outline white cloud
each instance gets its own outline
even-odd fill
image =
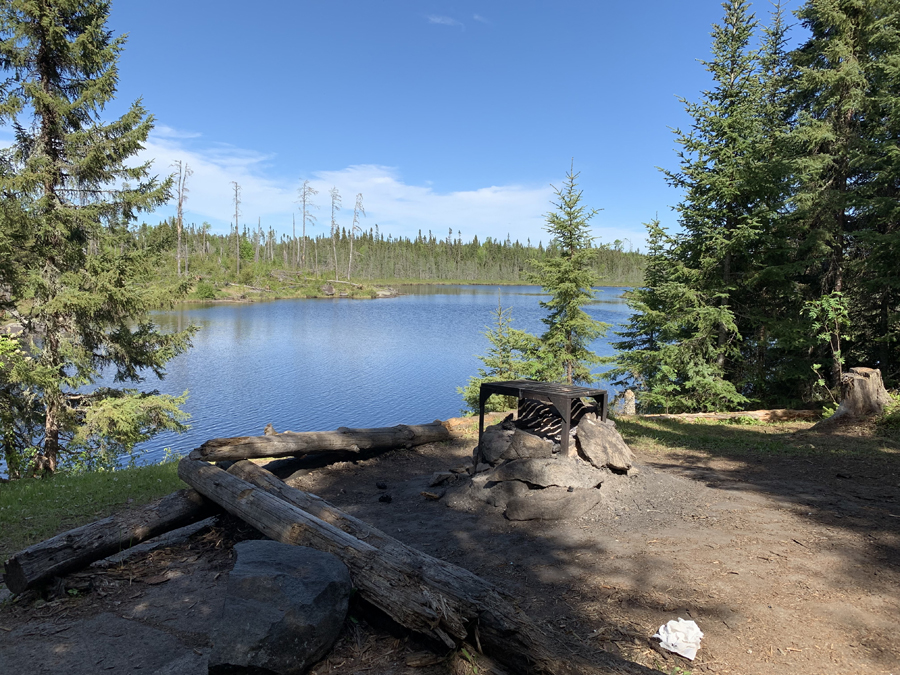
[[[472,18],[476,21],[481,23],[490,24],[490,21],[484,17],[478,14],[474,14]]]
[[[444,237],[451,228],[457,233],[461,230],[466,241],[476,234],[482,240],[487,236],[503,240],[507,234],[524,242],[529,236],[535,243],[547,235],[541,233],[543,215],[547,210],[552,193],[549,186],[491,186],[473,190],[439,193],[431,186],[409,185],[402,180],[397,170],[390,167],[370,165],[356,165],[337,171],[321,171],[316,173],[311,182],[320,193],[320,204],[325,212],[329,207],[327,192],[333,185],[339,187],[346,206],[352,205],[357,193],[362,193],[368,217],[363,223],[367,229],[377,222],[382,232],[414,237],[420,229],[426,234],[430,229],[437,237]]]
[[[252,151],[221,145],[197,149],[184,141],[197,137],[191,134],[173,135],[165,132],[161,135],[154,131],[139,159],[153,161],[152,172],[160,176],[172,173],[172,163],[178,159],[188,164],[193,173],[187,185],[189,191],[185,205],[186,216],[199,223],[205,220],[210,221],[218,231],[226,231],[233,220],[233,180],[241,186],[241,223],[253,223],[260,217],[266,218],[289,211],[294,192],[291,187],[265,176],[267,156]],[[169,215],[170,208],[160,209],[160,216]]]
[[[154,128],[154,134],[162,138],[183,139],[194,138],[198,138],[203,135],[198,132],[192,132],[177,130],[171,127],[164,125],[156,125]]]
[[[398,168],[381,165],[350,165],[342,169],[314,171],[307,176],[319,194],[314,199],[320,210],[313,212],[319,219],[310,234],[327,233],[330,215],[329,190],[336,186],[342,195],[343,207],[336,218],[342,227],[350,227],[356,195],[362,192],[367,216],[360,221],[365,231],[377,225],[384,235],[414,238],[420,230],[444,239],[450,228],[468,242],[475,234],[482,242],[487,236],[500,241],[509,236],[514,240],[548,243],[544,214],[552,209],[553,191],[549,183],[494,185],[469,190],[441,191],[439,183],[423,179],[420,184],[407,184]],[[203,143],[201,134],[157,126],[135,162],[152,161],[151,172],[161,177],[173,173],[173,162],[179,160],[189,165],[193,173],[189,179],[185,215],[186,223],[210,222],[215,232],[226,233],[234,223],[233,180],[241,186],[241,224],[253,226],[259,218],[266,229],[272,226],[278,233],[291,234],[292,218],[298,216],[297,192],[303,177],[275,175],[273,156],[224,144]],[[645,233],[631,224],[620,226],[610,222],[601,215],[593,222],[592,233],[604,242],[628,238],[633,246],[645,246]],[[142,217],[149,224],[174,214],[174,199],[168,204]],[[0,127],[0,147],[9,130]]]
[[[443,25],[465,29],[464,23],[450,17],[438,15],[428,15],[428,21],[432,24]]]
[[[443,238],[451,227],[468,241],[473,236],[505,239],[508,233],[515,240],[547,241],[543,216],[550,208],[552,190],[548,184],[489,186],[471,190],[441,192],[430,180],[416,186],[405,182],[398,169],[379,165],[355,165],[337,170],[319,170],[307,176],[318,193],[315,199],[320,208],[317,212],[319,223],[313,231],[324,232],[330,217],[328,192],[333,186],[339,188],[344,206],[337,219],[342,226],[349,227],[356,195],[362,192],[367,216],[361,223],[366,230],[377,224],[386,235],[415,237],[419,229]],[[210,222],[216,232],[227,232],[233,221],[233,180],[241,186],[241,223],[253,225],[260,217],[264,227],[274,227],[278,232],[290,233],[292,215],[298,214],[297,191],[301,177],[278,178],[271,175],[271,156],[223,144],[201,147],[192,134],[166,132],[161,135],[154,131],[139,159],[153,159],[153,172],[161,176],[171,173],[174,160],[186,162],[194,172],[188,182],[189,194],[184,208],[187,222]],[[170,204],[154,214],[158,219],[171,215],[175,208]]]

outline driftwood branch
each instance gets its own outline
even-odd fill
[[[335,431],[313,432],[287,432],[271,435],[215,439],[209,440],[190,453],[190,458],[217,461],[275,457],[300,456],[316,452],[342,451],[355,453],[366,450],[378,450],[402,447],[407,448],[425,443],[450,440],[450,432],[439,422],[422,425],[400,425],[393,427],[362,429],[341,428]]]
[[[58,576],[83,567],[166,532],[200,521],[216,512],[215,506],[193,490],[181,490],[140,508],[126,511],[62,533],[13,555],[5,564],[4,581],[11,592],[18,594],[52,576]]]
[[[404,626],[435,638],[453,647],[471,635],[476,635],[486,652],[516,673],[644,673],[649,671],[605,653],[597,653],[589,664],[570,654],[560,658],[553,648],[560,638],[549,629],[541,629],[494,586],[470,572],[409,547],[313,495],[291,488],[264,470],[244,461],[234,465],[227,472],[206,463],[185,458],[178,466],[181,478],[224,508],[273,539],[289,544],[310,546],[337,555],[348,567],[359,594]]]

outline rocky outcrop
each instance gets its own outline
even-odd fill
[[[253,540],[235,544],[237,560],[228,580],[224,609],[213,634],[214,645],[209,661],[209,673],[254,672],[275,673],[279,675],[299,675],[326,654],[336,639],[345,619],[352,586],[348,569],[336,556],[309,548],[293,546],[270,540]]]

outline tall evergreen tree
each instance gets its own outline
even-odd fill
[[[693,123],[689,131],[675,130],[681,167],[676,171],[664,171],[669,184],[685,192],[677,209],[682,232],[671,238],[655,224],[650,227],[654,248],[648,266],[669,269],[647,280],[657,285],[637,294],[631,307],[639,313],[652,312],[650,316],[634,319],[618,349],[630,349],[648,340],[641,331],[654,332],[653,343],[620,363],[619,376],[628,375],[620,369],[627,364],[633,377],[641,382],[644,407],[719,410],[747,402],[733,381],[742,337],[738,327],[741,314],[751,307],[746,288],[764,224],[759,166],[765,146],[760,107],[764,92],[760,77],[758,52],[749,48],[757,23],[744,0],[725,1],[723,22],[713,27],[712,60],[704,62],[715,83],[697,104],[683,100]]]
[[[648,256],[644,287],[635,289],[628,299],[632,314],[624,329],[618,333],[623,339],[613,344],[618,353],[612,360],[616,365],[607,375],[618,385],[636,387],[638,391],[638,405],[643,412],[716,411],[741,405],[747,401],[718,370],[718,338],[723,324],[730,335],[738,331],[729,314],[724,314],[714,305],[708,304],[706,295],[701,289],[700,274],[678,258],[681,242],[669,235],[655,220],[648,224]]]
[[[592,258],[597,254],[592,244],[588,223],[598,211],[586,207],[581,203],[582,191],[578,190],[576,180],[579,174],[570,169],[562,188],[554,188],[558,201],[553,203],[557,210],[548,214],[546,230],[551,234],[551,245],[557,250],[557,254],[542,261],[532,260],[535,271],[527,275],[531,281],[540,285],[552,297],[540,304],[549,314],[541,321],[548,327],[540,339],[540,347],[535,356],[534,373],[538,380],[591,383],[594,379],[590,366],[600,363],[600,358],[589,349],[590,342],[606,334],[609,325],[595,320],[583,310],[583,306],[594,298],[593,286],[599,281],[592,269]]]
[[[10,292],[6,306],[24,328],[19,350],[0,374],[6,391],[16,390],[16,401],[38,412],[41,428],[28,430],[18,451],[23,457],[34,451],[34,470],[54,472],[62,459],[77,457],[85,464],[113,463],[116,455],[160,430],[182,428],[181,398],[142,393],[134,389],[108,387],[87,391],[105,368],[121,383],[141,381],[146,371],[162,377],[166,361],[187,347],[190,333],[161,334],[147,318],[147,312],[178,294],[148,289],[148,259],[135,245],[128,226],[138,212],[150,210],[168,199],[172,181],[151,177],[148,165],[130,161],[142,148],[153,122],[138,100],[121,118],[104,124],[99,115],[114,95],[118,76],[116,63],[125,41],[106,29],[110,3],[99,0],[11,0],[0,5],[0,68],[7,76],[0,86],[0,123],[11,124],[16,133],[16,144],[2,152],[0,242],[16,238],[15,264],[19,272],[6,280]]]
[[[822,355],[831,358],[831,385],[838,383],[842,367],[839,355],[851,353],[853,362],[864,355],[875,358],[867,364],[896,369],[890,356],[896,353],[898,289],[894,263],[887,263],[897,239],[898,151],[898,101],[900,97],[898,70],[900,10],[893,0],[809,0],[797,14],[811,36],[793,55],[797,71],[794,94],[798,123],[793,137],[798,188],[793,199],[797,214],[797,265],[803,269],[806,300],[816,302],[837,294],[851,294],[851,322],[861,334],[842,335],[837,325],[830,331],[830,346]]]

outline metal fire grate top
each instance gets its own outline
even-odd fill
[[[484,428],[484,412],[485,404],[490,397],[495,394],[517,397],[520,402],[524,399],[533,399],[551,403],[558,411],[562,419],[562,427],[560,437],[560,451],[563,456],[568,456],[568,447],[572,401],[581,398],[593,398],[598,404],[601,420],[606,421],[608,409],[608,394],[607,390],[531,380],[514,380],[497,382],[482,383],[480,387],[479,408],[479,444],[480,446]]]

